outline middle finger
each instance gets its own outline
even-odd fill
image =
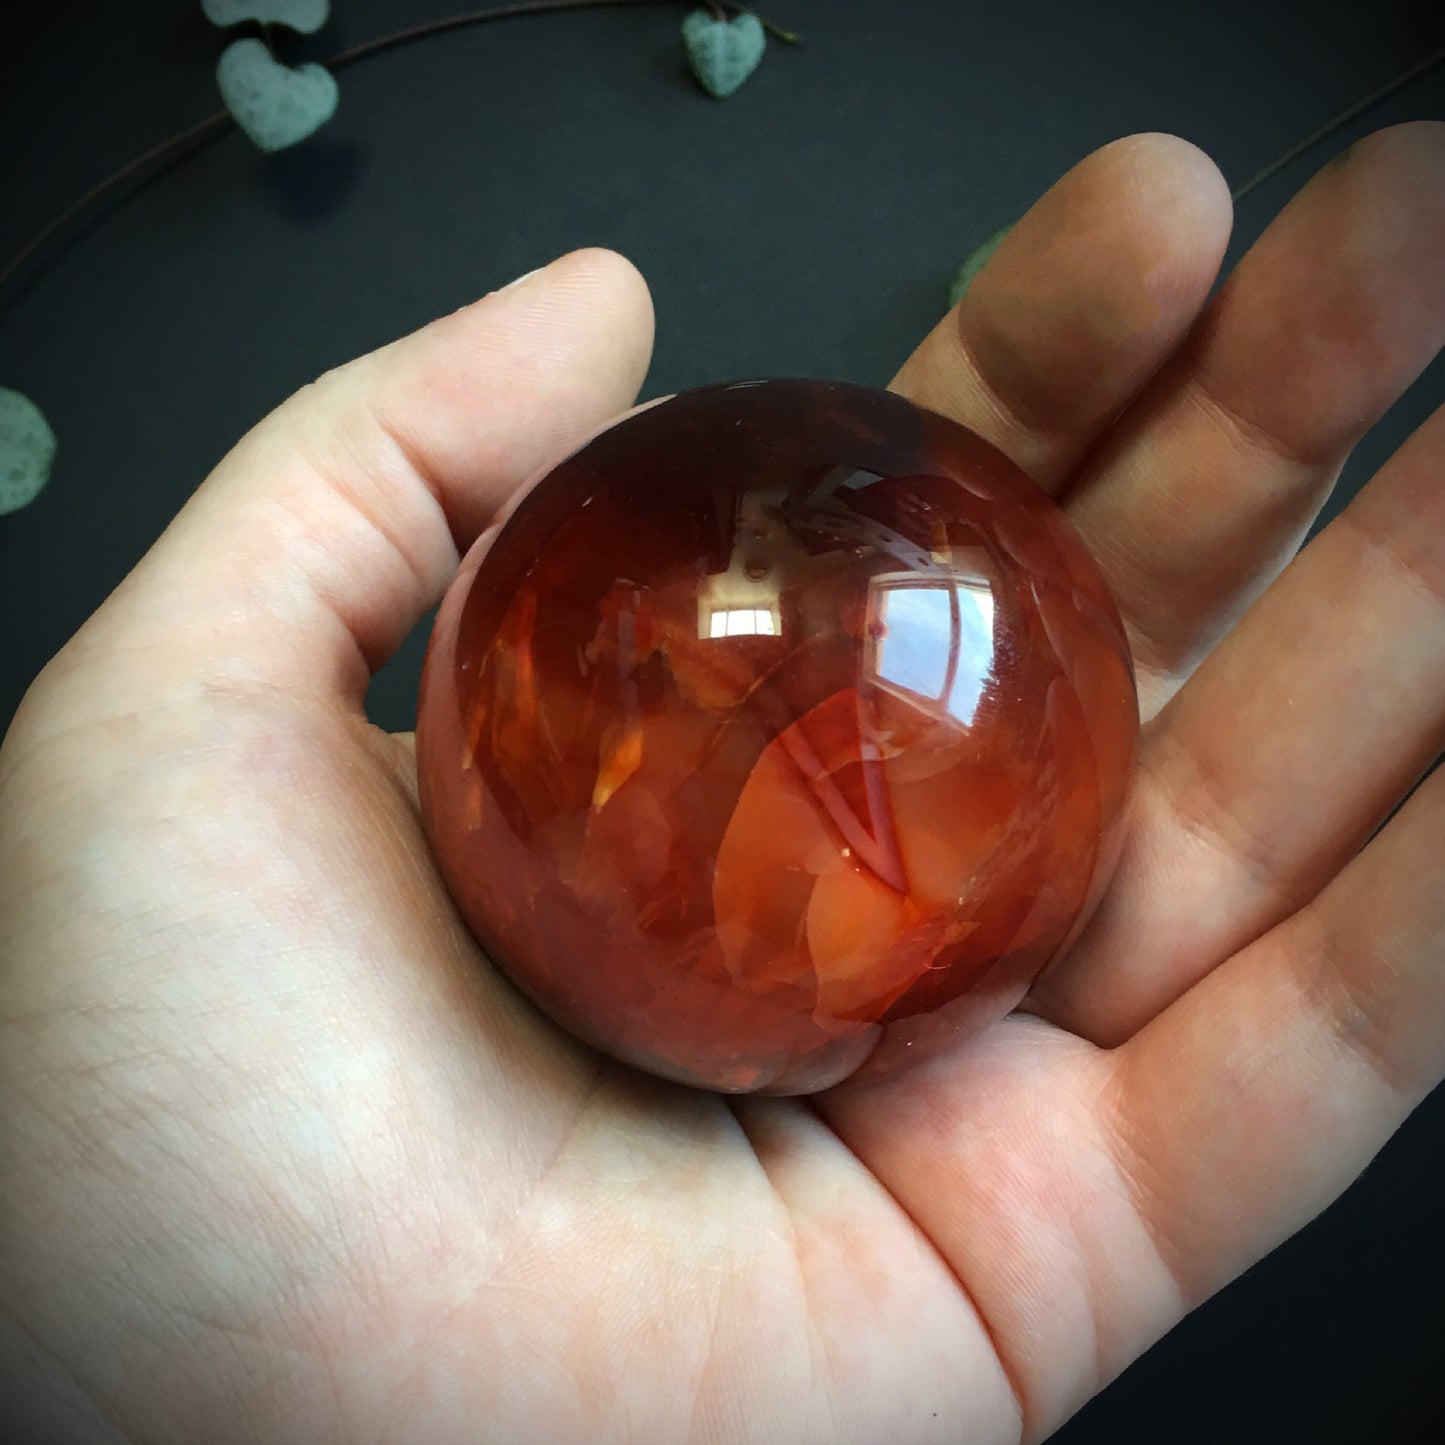
[[[1377,132],[1325,167],[1252,246],[1181,347],[1092,456],[1066,496],[1066,509],[1104,569],[1129,630],[1146,720],[1160,708],[1208,649],[1289,560],[1316,515],[1351,448],[1429,362],[1445,338],[1445,125],[1421,122]]]

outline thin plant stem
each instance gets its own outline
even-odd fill
[[[1445,48],[1441,48],[1336,115],[1286,150],[1232,192],[1231,199],[1237,203],[1289,164],[1369,109],[1378,104],[1445,61]]]
[[[117,188],[135,179],[154,180],[207,142],[220,136],[233,122],[229,112],[222,108],[147,150],[90,187],[52,219],[16,252],[0,271],[0,316],[23,294],[23,286],[4,299],[5,288],[53,240],[80,215]],[[379,53],[431,36],[493,20],[569,10],[677,5],[681,0],[525,0],[410,27],[346,48],[325,63],[332,72]],[[270,49],[269,27],[262,27]]]
[[[802,44],[802,37],[798,34],[780,27],[764,17],[758,16],[758,20],[765,31],[780,42],[792,46],[798,46]]]
[[[520,2],[470,12],[409,27],[346,49],[325,64],[334,71],[378,53],[433,36],[490,21],[532,15],[589,9],[676,6],[681,0],[520,0]]]
[[[223,109],[210,114],[128,162],[86,190],[37,232],[0,270],[0,295],[34,258],[74,220],[116,188],[139,178],[154,179],[227,129],[233,118]],[[679,4],[681,0],[523,0],[420,24],[351,46],[324,63],[333,72],[367,58],[419,40],[493,20],[587,9],[656,7]],[[1236,203],[1289,164],[1348,123],[1445,61],[1444,47],[1414,65],[1329,120],[1292,146],[1231,193]],[[784,43],[800,44],[800,37],[759,16],[764,29]],[[715,14],[743,13],[744,7],[725,0],[706,0]],[[18,291],[0,305],[0,313],[17,299]],[[268,27],[263,27],[268,46],[271,38]]]
[[[229,111],[221,109],[196,122],[184,131],[159,143],[91,187],[50,221],[16,253],[0,272],[0,288],[4,287],[45,245],[75,218],[113,189],[153,167],[153,176],[158,176],[169,168],[163,161],[176,162],[192,149],[221,133],[231,119]]]

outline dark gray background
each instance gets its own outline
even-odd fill
[[[0,523],[0,728],[31,678],[133,564],[213,464],[258,416],[326,368],[386,341],[579,244],[610,244],[636,260],[653,285],[660,329],[646,395],[739,375],[809,373],[882,384],[940,313],[947,281],[965,254],[1092,148],[1133,130],[1171,130],[1205,147],[1236,185],[1304,133],[1445,42],[1445,8],[1426,0],[1212,5],[955,4],[937,0],[758,0],[767,15],[804,33],[804,50],[773,48],[753,81],[723,105],[704,98],[684,71],[677,29],[685,6],[514,19],[416,43],[343,71],[338,117],[301,150],[266,159],[232,131],[87,225],[0,318],[0,382],[31,394],[53,421],[61,446],[52,485],[32,507]],[[1187,1321],[1055,1438],[1064,1444],[1423,1441],[1444,1439],[1445,1101],[1438,1090],[1341,1203]],[[5,15],[0,51],[0,259],[101,175],[217,106],[212,69],[221,44],[192,0],[40,7]],[[1315,167],[1349,141],[1385,123],[1445,115],[1445,71],[1435,70],[1241,202],[1231,262]],[[466,7],[466,0],[336,0],[332,24],[288,54],[322,59],[347,44]],[[1356,452],[1340,489],[1343,501],[1445,395],[1445,364],[1437,363]],[[424,634],[419,632],[373,689],[373,716],[392,727],[409,725]]]

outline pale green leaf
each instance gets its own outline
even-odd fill
[[[726,98],[738,90],[757,68],[763,57],[766,46],[766,33],[757,15],[745,12],[730,20],[720,19],[702,8],[689,14],[683,22],[682,31],[685,49],[690,66],[702,86],[716,99]]]
[[[956,306],[971,284],[1012,228],[1013,222],[994,232],[969,255],[951,284],[949,290],[949,306]]]
[[[338,86],[333,76],[321,64],[309,63],[292,68],[277,61],[262,41],[252,38],[235,41],[221,55],[216,76],[223,101],[240,127],[262,151],[279,151],[307,138],[332,117],[338,103]]]
[[[217,27],[226,28],[250,21],[266,24],[277,24],[302,33],[314,33],[326,23],[329,15],[329,0],[201,0],[204,15]]]
[[[54,433],[42,412],[28,397],[12,389],[0,387],[0,515],[16,511],[34,499],[49,479],[57,445]]]

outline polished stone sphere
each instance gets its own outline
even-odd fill
[[[1099,572],[1056,506],[1004,455],[965,428],[887,392],[822,381],[770,380],[703,387],[635,410],[555,466],[469,554],[437,617],[423,677],[417,744],[422,810],[438,866],[461,914],[494,964],[556,1022],[603,1051],[656,1074],[717,1090],[804,1094],[927,1056],[1001,1017],[1085,923],[1113,868],[1139,724],[1126,636]]]

